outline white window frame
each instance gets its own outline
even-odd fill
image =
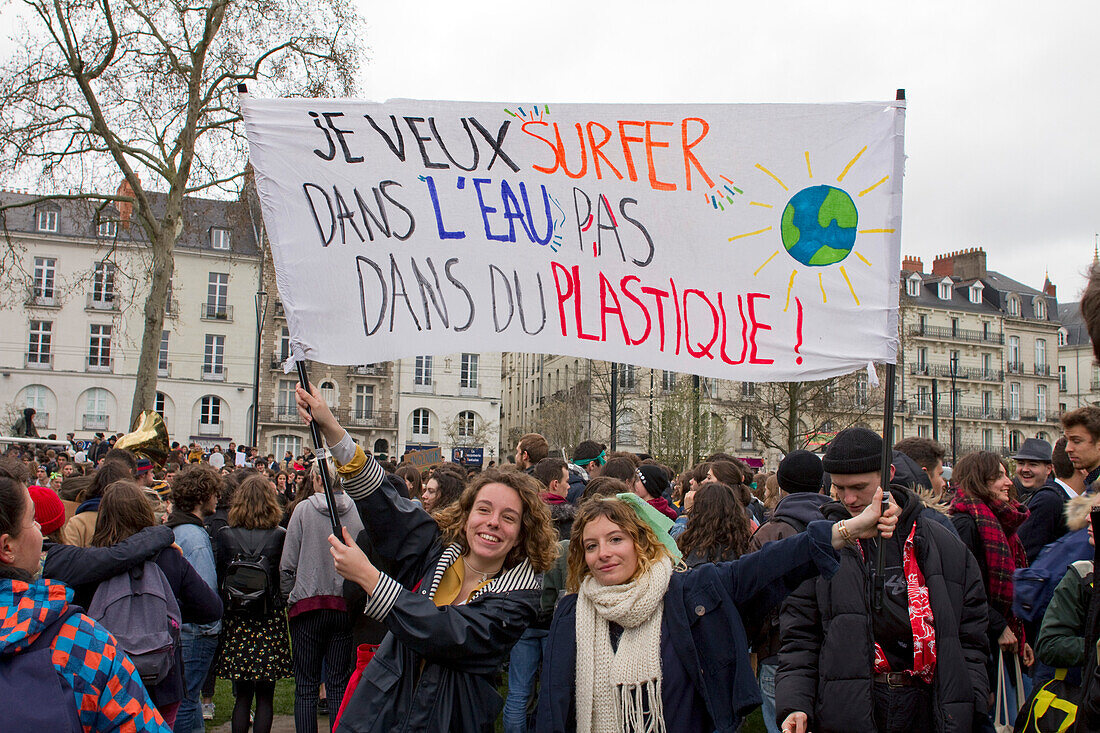
[[[938,295],[940,300],[947,301],[951,300],[953,297],[953,283],[949,280],[943,280],[938,285]]]
[[[32,297],[36,303],[46,305],[53,305],[55,296],[56,264],[56,258],[44,257],[34,257],[34,275]]]
[[[117,237],[118,229],[118,221],[114,219],[105,218],[99,220],[96,229],[98,237],[103,238],[112,239]]]
[[[225,377],[225,336],[220,334],[205,334],[202,376],[205,380],[223,381]]]
[[[921,278],[917,276],[911,276],[906,281],[906,291],[908,296],[913,297],[918,297],[920,293]]]
[[[374,414],[374,385],[362,384],[357,384],[355,391],[355,418],[361,420],[368,420],[372,418]]]
[[[210,232],[210,239],[212,250],[229,251],[231,248],[231,232],[229,229],[220,227],[211,227]]]
[[[281,461],[285,455],[286,451],[290,451],[294,457],[301,454],[302,438],[299,436],[288,434],[272,435],[272,447],[271,452],[275,454],[277,460]]]
[[[476,413],[471,410],[465,410],[458,413],[456,418],[457,426],[457,436],[460,438],[473,438],[476,432]]]
[[[115,289],[115,283],[116,267],[114,263],[105,261],[97,261],[94,266],[92,288],[92,303],[101,307],[113,304],[116,296]]]
[[[110,370],[112,356],[111,351],[113,331],[113,326],[109,324],[90,324],[89,329],[88,366],[92,370]]]
[[[637,383],[635,366],[631,364],[618,364],[617,376],[619,389],[628,390],[632,390],[636,388]]]
[[[211,272],[208,275],[208,289],[205,307],[205,314],[207,318],[227,319],[228,315],[228,289],[229,273]]]
[[[287,379],[280,379],[277,385],[277,419],[283,419],[290,418],[297,414],[295,390],[298,381]]]
[[[969,287],[969,301],[973,304],[982,304],[982,296],[984,287],[979,281]]]
[[[1035,340],[1035,363],[1037,369],[1047,365],[1047,360],[1046,343],[1045,339],[1040,338]]]
[[[476,353],[461,353],[460,378],[460,388],[468,390],[477,390],[478,384],[479,355]]]
[[[429,355],[415,357],[414,368],[414,385],[423,388],[430,388],[433,384],[433,357]]]
[[[158,355],[158,376],[170,376],[169,351],[170,330],[162,330],[161,340]]]
[[[1009,316],[1016,317],[1020,315],[1020,302],[1017,296],[1011,295],[1007,298],[1006,305],[1006,310]]]
[[[105,430],[108,423],[108,393],[106,389],[100,388],[91,388],[86,394],[83,421],[86,427],[90,424],[98,426]]]
[[[200,400],[199,433],[203,434],[203,426],[216,426],[220,435],[221,415],[221,398],[216,395],[204,395]]]
[[[49,368],[52,361],[52,321],[38,320],[30,320],[26,363],[28,367],[37,368]]]
[[[677,372],[669,370],[662,370],[662,390],[665,392],[670,392],[675,391]]]
[[[58,231],[59,213],[56,209],[45,208],[37,210],[36,223],[36,230],[40,232],[55,233]]]
[[[411,415],[412,429],[412,435],[415,441],[421,441],[430,439],[431,422],[430,411],[426,408],[418,408],[413,410]]]

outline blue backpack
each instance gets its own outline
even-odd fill
[[[1045,546],[1031,566],[1015,570],[1014,581],[1013,613],[1022,620],[1031,623],[1041,622],[1044,613],[1053,596],[1056,587],[1074,562],[1092,559],[1094,551],[1088,542],[1088,533],[1086,528],[1071,532]]]
[[[0,655],[0,686],[9,702],[4,713],[4,730],[47,731],[51,733],[83,733],[73,690],[68,680],[59,673],[52,663],[52,643],[71,616],[79,614],[80,608],[69,606],[67,611],[40,632],[36,640],[18,653]],[[16,704],[17,700],[28,704]]]

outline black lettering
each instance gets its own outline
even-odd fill
[[[326,112],[322,114],[329,126],[336,134],[343,152],[346,163],[356,163],[363,162],[364,158],[362,156],[354,157],[351,154],[344,136],[353,134],[353,131],[340,129],[335,126],[332,118],[345,116],[341,113],[334,113]]]
[[[424,143],[431,140],[431,137],[421,135],[416,127],[416,123],[421,123],[425,122],[425,118],[419,117],[403,117],[410,128],[418,145],[425,167],[431,169],[449,169],[448,165],[444,163],[438,163],[430,160]]]
[[[330,199],[327,193],[321,186],[311,183],[303,183],[303,190],[309,203],[311,210],[321,241],[323,247],[327,247],[330,244],[335,232],[335,220]],[[330,227],[327,237],[324,231],[318,216],[316,205],[310,192],[310,189],[314,189],[324,197],[328,214],[328,218],[330,223]]]
[[[442,138],[437,129],[434,116],[428,119],[429,126],[436,141],[452,165],[465,171],[472,171],[476,170],[479,162],[480,152],[476,142],[470,129],[466,118],[462,118],[461,122],[467,133],[473,154],[473,162],[470,167],[466,167],[457,162],[445,146]]]
[[[474,319],[475,313],[475,303],[469,291],[463,283],[452,274],[452,267],[459,262],[458,258],[449,258],[444,266],[445,274],[449,281],[457,288],[463,292],[469,304],[469,317],[465,324],[460,327],[455,325],[454,330],[457,332],[463,332],[469,329]]]
[[[492,166],[499,156],[510,168],[514,172],[519,172],[520,168],[510,158],[502,149],[503,142],[510,125],[510,121],[504,121],[501,125],[496,139],[472,116],[469,120],[480,133],[489,143],[493,150],[493,156],[485,170],[491,170]]]
[[[308,113],[313,120],[314,124],[325,136],[329,146],[329,151],[327,154],[323,153],[317,148],[312,151],[319,157],[325,160],[330,161],[334,159],[335,155],[335,145],[328,131],[322,125],[320,121],[319,116],[316,112],[310,111]]]
[[[343,197],[336,186],[334,184],[334,196],[336,200],[337,218],[340,224],[342,240],[342,244],[347,242],[345,226],[346,219],[361,241],[365,241],[362,235],[354,221],[354,212],[349,209]],[[356,189],[356,196],[358,194]]]
[[[491,296],[493,311],[494,328],[498,333],[506,329],[510,324],[514,316],[515,308],[510,284],[507,277],[504,272],[494,265],[489,264],[490,272]],[[500,325],[497,306],[496,279],[496,274],[499,274],[503,284],[504,290],[507,295],[509,307],[508,318],[503,327]]]
[[[389,118],[394,129],[394,135],[397,141],[396,145],[387,133],[383,131],[369,114],[364,116],[374,129],[384,140],[390,149],[401,162],[405,162],[405,148],[402,134],[399,129],[394,115],[390,115]]]
[[[538,302],[541,308],[542,318],[540,325],[537,330],[531,331],[527,329],[525,316],[522,304],[522,295],[518,272],[514,270],[513,277],[517,306],[520,318],[522,330],[529,335],[535,335],[541,332],[545,328],[547,318],[546,313],[545,299],[541,279],[541,273],[536,273],[536,279],[538,284],[539,292]]]
[[[384,319],[388,300],[387,287],[382,269],[374,261],[362,256],[355,256],[359,282],[361,309],[365,334],[371,336],[378,331]],[[367,318],[366,291],[362,267],[363,263],[367,264],[375,271],[381,291],[379,318],[372,328],[368,323]]]
[[[388,186],[396,186],[401,188],[402,184],[392,180],[384,180],[379,185],[379,190],[384,197],[408,216],[409,222],[408,230],[403,235],[394,233],[394,237],[400,241],[405,241],[412,235],[415,229],[415,220],[412,211],[392,197],[387,191]]]
[[[574,204],[578,237],[578,243],[582,254],[585,248],[584,233],[590,228],[591,224],[589,220],[592,215],[591,200],[584,191],[574,186],[573,190]],[[582,217],[579,205],[579,201],[578,196],[583,197],[585,204],[585,211]]]
[[[387,238],[392,237],[385,206],[378,188],[372,188],[379,213],[377,217],[370,209],[368,205],[361,196],[357,188],[355,190],[355,196],[360,212],[360,214],[367,232],[370,241],[374,241],[374,236],[371,222],[381,230]]]
[[[390,305],[390,332],[392,333],[394,329],[394,320],[396,308],[396,301],[398,297],[402,298],[418,330],[423,330],[416,316],[407,293],[403,279],[393,255],[390,255],[391,271],[390,275],[391,283],[392,297]],[[400,289],[398,289],[398,282],[400,282]]]
[[[648,254],[644,260],[640,260],[632,258],[633,263],[640,267],[646,267],[652,262],[655,252],[654,243],[652,238],[643,224],[628,214],[626,208],[628,203],[636,206],[638,202],[632,198],[623,198],[620,202],[619,210],[623,218],[638,228],[642,235],[645,239],[648,247]]]
[[[445,299],[442,296],[438,275],[430,258],[425,258],[434,280],[434,288],[417,266],[415,260],[410,260],[414,275],[418,283],[423,303],[427,330],[431,330],[430,311],[427,303],[430,300],[445,328],[449,327],[449,316]]]

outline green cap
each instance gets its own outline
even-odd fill
[[[616,495],[616,498],[629,505],[635,512],[641,521],[650,527],[675,561],[682,560],[682,554],[675,541],[668,532],[675,523],[666,516],[635,494],[631,493],[621,493]]]

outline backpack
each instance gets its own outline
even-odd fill
[[[1070,565],[1077,561],[1091,559],[1094,550],[1088,543],[1087,529],[1081,529],[1067,534],[1044,547],[1032,565],[1014,571],[1014,586],[1013,613],[1022,620],[1031,623],[1039,623],[1053,596],[1056,587],[1065,575]]]
[[[79,615],[80,608],[69,606],[66,612],[44,629],[32,643],[19,652],[0,656],[0,686],[9,702],[5,707],[4,722],[5,730],[47,731],[61,733],[83,733],[74,693],[69,681],[53,666],[51,645],[71,615]]]
[[[174,668],[177,649],[180,645],[181,612],[170,583],[164,573],[154,561],[146,561],[142,565],[117,575],[99,585],[89,606],[88,615],[103,625],[115,638],[119,645],[129,656],[147,688],[163,682]]]
[[[222,584],[223,598],[227,611],[235,613],[265,615],[273,606],[273,590],[268,571],[268,563],[261,551],[268,537],[260,533],[258,547],[255,543],[255,538],[241,532],[237,532],[237,538],[244,549],[234,556],[227,566]]]

